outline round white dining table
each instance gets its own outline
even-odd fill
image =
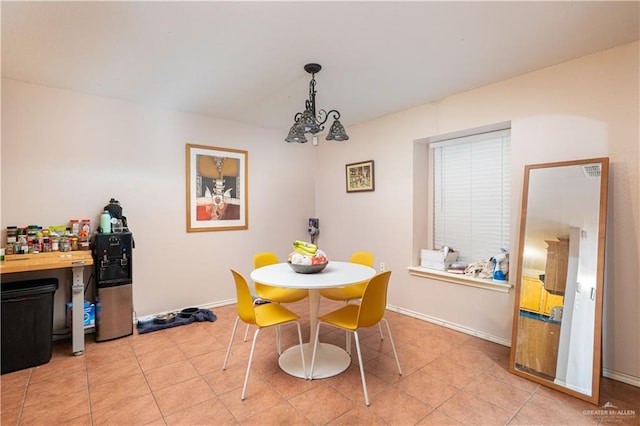
[[[376,273],[375,269],[362,265],[350,262],[330,261],[326,268],[321,272],[313,274],[295,273],[287,263],[280,263],[266,266],[253,270],[250,276],[253,281],[268,285],[286,288],[307,289],[309,293],[310,315],[310,342],[303,344],[307,372],[303,370],[298,345],[289,348],[279,356],[279,365],[282,370],[293,376],[301,378],[308,378],[310,370],[314,339],[320,301],[320,290],[325,288],[342,287],[358,283],[372,278]],[[351,362],[351,357],[343,348],[327,343],[320,343],[317,351],[314,369],[314,378],[327,378],[339,374],[348,368]]]

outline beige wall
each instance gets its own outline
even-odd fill
[[[251,272],[253,252],[274,250],[282,257],[288,255],[291,241],[306,236],[307,220],[314,212],[314,174],[301,172],[313,169],[315,159],[312,147],[286,144],[282,132],[255,128],[201,116],[3,80],[2,93],[2,230],[8,225],[57,224],[73,218],[91,218],[96,225],[100,212],[112,196],[119,200],[134,236],[134,305],[138,315],[143,316],[186,307],[227,301],[236,298],[229,269],[233,267],[246,274]],[[186,233],[185,143],[248,150],[249,190],[249,230]],[[63,300],[71,296],[60,291],[57,296],[56,319],[60,323]]]
[[[139,316],[187,307],[224,303],[234,298],[228,269],[233,266],[248,275],[252,256],[256,251],[275,250],[281,258],[288,254],[291,240],[306,238],[306,219],[311,216],[320,217],[321,231],[318,242],[332,259],[346,259],[354,250],[370,250],[393,271],[389,303],[404,312],[459,328],[505,344],[510,340],[514,293],[505,294],[410,276],[406,267],[416,264],[424,228],[424,186],[414,184],[414,176],[420,176],[424,146],[414,142],[429,136],[510,120],[512,124],[513,166],[512,247],[516,247],[523,164],[599,156],[611,157],[611,192],[605,308],[604,367],[612,374],[636,383],[640,380],[639,253],[639,224],[638,43],[634,43],[375,120],[348,128],[351,138],[347,143],[321,141],[319,147],[284,143],[282,131],[255,128],[226,121],[10,81],[2,80],[2,226],[59,223],[75,217],[89,217],[96,222],[101,209],[112,196],[120,200],[135,236],[134,269],[134,304]],[[186,142],[249,150],[249,231],[185,233],[185,147]],[[345,194],[344,164],[373,159],[375,161],[375,192]],[[67,292],[58,291],[56,313],[58,324]]]
[[[609,217],[603,349],[603,364],[608,374],[640,384],[640,303],[639,206],[639,101],[638,42],[620,47],[454,96],[441,101],[349,128],[350,142],[343,145],[322,143],[318,150],[317,213],[323,228],[319,241],[332,257],[346,257],[351,249],[370,249],[375,253],[376,263],[383,261],[393,272],[389,303],[410,314],[445,323],[502,343],[510,342],[514,295],[473,288],[409,275],[406,267],[418,264],[417,247],[426,247],[424,224],[426,217],[422,195],[427,189],[414,184],[414,177],[424,173],[423,146],[414,142],[427,137],[505,121],[512,121],[512,259],[516,259],[517,239],[524,164],[607,156],[611,162]],[[344,164],[369,159],[375,160],[375,192],[346,194],[344,188]]]

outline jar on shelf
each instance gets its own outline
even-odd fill
[[[80,223],[78,219],[71,219],[69,223],[69,227],[71,234],[75,235],[79,235],[80,229]]]
[[[14,246],[14,253],[17,254],[24,254],[28,253],[28,245],[27,232],[27,228],[19,228],[18,230],[18,234],[16,246]]]
[[[90,248],[90,237],[88,236],[81,236],[79,239],[79,250],[89,250]]]
[[[33,252],[36,238],[37,238],[37,233],[38,229],[37,225],[29,225],[27,229],[27,238],[28,252],[31,253]]]
[[[74,251],[78,250],[78,237],[74,236],[72,237],[71,238],[71,250]]]
[[[51,251],[60,251],[60,244],[59,246],[60,241],[60,237],[57,235],[52,235],[50,239],[51,241]]]
[[[71,242],[69,237],[67,236],[61,236],[59,242],[59,246],[60,252],[69,252],[71,249]]]
[[[91,223],[90,219],[82,219],[81,224],[81,231],[86,235],[91,235]]]
[[[17,226],[7,226],[7,245],[12,245],[16,243],[17,241],[18,230]]]
[[[35,248],[34,251],[36,251],[40,253],[44,252],[44,238],[42,234],[43,233],[38,233],[38,235],[36,239],[34,241]]]

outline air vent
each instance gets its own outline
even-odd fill
[[[583,165],[583,171],[586,178],[593,178],[600,177],[601,175],[601,165],[599,164],[586,164],[588,165]]]

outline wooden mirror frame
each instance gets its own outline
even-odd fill
[[[597,405],[599,401],[599,392],[601,369],[602,335],[602,315],[604,276],[605,240],[608,188],[608,171],[609,159],[603,157],[590,159],[529,165],[525,166],[520,224],[518,260],[516,271],[516,285],[512,334],[509,367],[511,373]],[[532,170],[539,169],[591,164],[598,162],[601,166],[600,193],[598,220],[597,257],[595,299],[595,314],[593,342],[593,355],[591,395],[584,394],[556,383],[553,381],[516,368],[516,359],[518,328],[520,319],[521,291],[523,284],[523,268],[525,239],[525,234],[527,227],[527,218],[530,176]]]

